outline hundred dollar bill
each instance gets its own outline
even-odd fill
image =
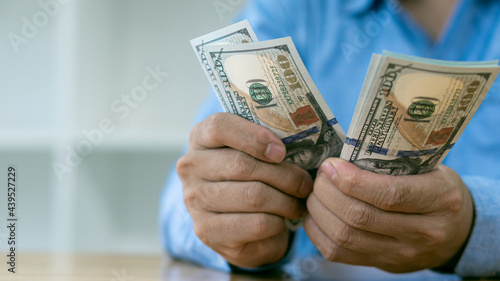
[[[207,58],[205,47],[211,45],[216,45],[239,44],[259,41],[249,23],[248,20],[244,20],[235,24],[191,40],[191,44],[205,73],[225,111],[237,114],[241,113],[236,105],[231,93],[225,91],[219,76],[214,71],[208,62],[208,56]]]
[[[341,154],[341,158],[349,161],[364,169],[383,174],[398,175],[421,174],[432,170],[442,161],[464,130],[476,111],[495,80],[500,70],[497,61],[487,62],[450,62],[418,58],[386,52],[382,55],[374,55],[350,126],[344,147]]]
[[[230,94],[238,109],[235,113],[244,118],[267,128],[280,138],[287,147],[286,161],[293,163],[309,171],[313,171],[328,157],[339,157],[345,138],[345,134],[319,92],[308,73],[290,37],[270,41],[228,45],[210,45],[205,47],[208,62],[215,75],[222,82],[223,92]]]

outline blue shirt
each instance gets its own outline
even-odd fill
[[[260,40],[291,36],[308,70],[327,103],[344,129],[348,129],[372,54],[381,53],[384,49],[399,53],[438,59],[467,61],[500,59],[500,1],[474,0],[460,0],[441,37],[434,40],[404,11],[397,1],[355,0],[256,0],[248,2],[240,18],[248,18]],[[476,210],[476,219],[469,241],[455,271],[460,276],[500,276],[500,83],[497,80],[474,117],[443,163],[459,173],[471,192]],[[160,226],[163,245],[172,256],[224,271],[230,271],[228,263],[219,255],[203,244],[194,234],[192,220],[183,203],[181,183],[174,170],[168,180],[161,198]],[[350,277],[370,275],[374,279],[387,280],[393,278],[391,274],[372,268],[356,267],[356,270],[345,270],[353,267],[324,261],[301,228],[295,235],[291,250],[281,264],[286,271],[303,278],[313,270],[324,272],[328,276],[341,276]],[[212,93],[196,121],[201,121],[210,114],[223,111],[215,95]],[[434,276],[428,271],[421,271],[407,276]]]

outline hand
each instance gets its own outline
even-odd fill
[[[406,176],[396,176],[382,175],[362,170],[351,163],[340,159],[329,158],[322,164],[320,173],[316,179],[313,192],[307,200],[308,215],[304,224],[305,230],[311,240],[326,259],[330,261],[357,265],[374,266],[390,272],[407,272],[440,266],[452,258],[466,241],[471,228],[473,212],[473,204],[470,194],[458,174],[442,164],[435,170],[426,174]]]
[[[293,164],[282,162],[285,156],[285,146],[278,137],[263,127],[232,114],[218,113],[197,124],[191,131],[188,152],[177,162],[177,171],[183,184],[184,200],[187,208],[193,219],[195,233],[201,241],[220,254],[230,263],[242,267],[254,267],[279,261],[284,256],[288,245],[289,233],[284,223],[284,218],[299,219],[306,214],[305,206],[297,199],[307,197],[312,191],[313,181],[306,171]]]

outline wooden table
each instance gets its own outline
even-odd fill
[[[7,272],[7,267],[2,260],[0,267],[0,280],[39,281],[150,281],[166,281],[174,280],[179,281],[190,280],[234,280],[238,281],[269,280],[281,280],[280,274],[276,271],[274,275],[261,277],[225,273],[174,260],[168,257],[154,256],[118,256],[43,254],[26,254],[20,253],[17,259],[16,274]]]
[[[184,281],[219,280],[236,281],[293,280],[283,273],[277,271],[259,275],[229,274],[205,268],[164,257],[134,256],[106,256],[86,255],[22,254],[18,255],[16,274],[7,273],[6,266],[2,261],[0,276],[0,280],[53,281],[143,281]],[[401,280],[435,280],[444,281],[461,280],[455,276],[443,275],[436,274],[427,279],[406,277],[397,278]],[[345,277],[339,276],[331,278],[309,275],[306,280],[346,280]],[[367,278],[357,277],[349,278],[349,280],[373,280],[372,276],[363,276]]]

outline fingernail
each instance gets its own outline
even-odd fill
[[[311,178],[307,177],[305,177],[302,182],[302,184],[299,190],[299,195],[303,196],[301,197],[305,197],[307,196],[312,192],[313,186],[313,182]]]
[[[334,167],[330,163],[326,162],[324,162],[321,166],[322,171],[332,180],[333,180],[336,174],[336,171]]]
[[[273,143],[270,143],[267,147],[265,154],[266,157],[271,160],[275,162],[281,162],[285,156],[286,151],[285,150],[284,146]]]

